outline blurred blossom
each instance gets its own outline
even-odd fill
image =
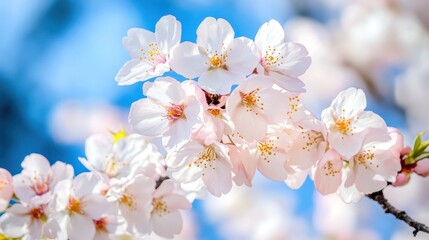
[[[49,122],[50,131],[55,141],[65,144],[80,144],[84,143],[87,137],[94,133],[104,133],[110,130],[114,132],[127,127],[126,112],[123,110],[115,106],[104,102],[98,101],[67,100],[61,102],[54,107],[54,109],[50,115]]]
[[[183,211],[181,212],[183,223],[183,227],[181,231],[178,235],[175,235],[173,239],[176,240],[196,240],[197,238],[198,227],[198,223],[197,223],[193,212],[189,211]],[[169,238],[163,238],[155,234],[153,234],[147,239],[156,240],[166,240]]]
[[[204,203],[207,218],[219,225],[220,233],[224,239],[311,239],[308,222],[300,216],[294,214],[294,202],[292,196],[284,194],[278,196],[273,192],[266,191],[256,187],[251,188],[243,187],[234,187],[228,194],[219,198],[208,198]]]
[[[315,227],[320,233],[320,234],[326,238],[336,240],[356,240],[360,239],[375,240],[380,239],[380,236],[375,232],[371,230],[359,227],[359,213],[365,205],[349,204],[344,203],[337,195],[333,194],[325,196],[315,193],[315,207],[314,218],[313,218]]]
[[[414,58],[412,60],[404,74],[400,76],[396,79],[395,90],[396,102],[405,110],[409,126],[414,134],[423,130],[429,130],[429,111],[424,109],[428,109],[427,104],[429,101],[429,96],[428,92],[429,86],[429,70],[428,66],[429,60],[429,41],[426,41],[425,47],[421,49],[420,53]]]

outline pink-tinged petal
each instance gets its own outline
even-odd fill
[[[29,176],[25,176],[24,174],[18,174],[14,176],[13,177],[13,183],[15,195],[22,201],[25,202],[30,202],[31,200],[36,194],[32,188],[31,187],[33,186],[33,182],[30,180]]]
[[[190,141],[182,145],[179,149],[175,149],[171,151],[169,151],[166,157],[166,161],[168,168],[179,168],[183,166],[183,165],[187,165],[193,162],[199,153],[203,151],[204,147],[200,142],[196,141]]]
[[[166,110],[160,106],[154,103],[148,99],[140,99],[132,104],[131,106],[129,118],[130,124],[132,125],[133,129],[144,136],[155,137],[161,136],[166,130],[168,125],[168,121],[166,117]]]
[[[392,138],[392,142],[393,144],[390,150],[395,157],[396,158],[399,160],[402,153],[404,149],[404,141],[403,136],[399,129],[398,129],[391,127],[386,128],[388,129],[389,136]]]
[[[364,139],[364,138],[363,134],[359,133],[357,133],[353,135],[347,135],[337,131],[331,131],[328,136],[331,147],[337,151],[340,155],[344,156],[345,159],[349,159],[353,156],[359,152],[362,147]]]
[[[268,22],[265,22],[259,29],[255,37],[255,42],[258,46],[263,51],[265,46],[270,45],[274,47],[279,45],[283,43],[284,41],[284,30],[283,28],[278,21],[272,19]]]
[[[138,58],[143,56],[142,55],[141,49],[148,50],[150,49],[149,44],[154,43],[156,42],[156,38],[155,34],[151,32],[144,29],[138,28],[132,28],[128,30],[127,36],[122,39],[122,41],[124,46],[132,57],[136,59],[140,59]]]
[[[374,113],[369,111],[365,111],[358,115],[359,119],[352,125],[355,127],[355,131],[357,132],[361,132],[366,130],[370,132],[374,132],[374,134],[380,135],[387,134],[388,130],[387,131],[387,126],[384,120],[378,115]]]
[[[365,93],[360,89],[353,88],[349,88],[341,92],[336,97],[331,104],[331,107],[335,112],[338,116],[348,117],[355,116],[366,108],[366,100]]]
[[[96,230],[94,225],[93,220],[85,216],[78,214],[74,214],[70,216],[70,222],[68,228],[68,240],[72,240],[93,239],[95,235]]]
[[[13,180],[13,179],[10,173],[6,170],[2,168],[0,168],[0,212],[4,211],[7,207],[14,193]]]
[[[150,83],[150,88],[144,87],[146,89],[145,93],[148,98],[152,101],[162,105],[167,106],[171,105],[171,103],[177,104],[181,104],[185,98],[185,94],[182,88],[180,83],[175,79],[171,77],[158,77],[151,85]]]
[[[267,132],[267,122],[265,117],[252,111],[247,111],[247,109],[241,107],[235,110],[233,117],[232,115],[232,120],[235,126],[236,131],[239,132],[242,137],[249,142],[254,141],[258,141],[265,137]]]
[[[55,184],[60,181],[66,179],[72,179],[74,175],[74,170],[72,165],[63,163],[65,162],[58,161],[54,163],[51,168],[52,172],[52,178],[53,176],[52,183],[54,183]],[[53,188],[55,186],[53,185],[49,187]]]
[[[166,215],[159,216],[158,214],[153,215],[151,219],[152,226],[153,230],[154,233],[162,237],[167,238],[173,238],[175,234],[177,234],[181,232],[183,225],[182,217],[178,211],[174,211]]]
[[[285,168],[285,161],[287,157],[284,153],[281,153],[277,152],[277,153],[269,155],[266,159],[262,159],[262,157],[260,157],[261,159],[257,162],[258,169],[264,176],[272,180],[277,181],[283,181],[287,178],[288,174],[287,170]]]
[[[321,161],[317,165],[314,175],[314,182],[317,190],[323,195],[331,194],[337,191],[342,182],[342,174],[343,162],[340,155],[336,151],[332,150],[328,150],[323,157]]]
[[[140,81],[144,81],[157,76],[162,75],[162,73],[160,74],[153,74],[154,66],[145,62],[143,62],[138,59],[133,59],[128,61],[121,67],[121,68],[118,73],[115,77],[116,82],[120,85],[130,85]]]
[[[227,193],[231,190],[232,186],[231,166],[228,163],[221,159],[217,159],[214,167],[212,168],[209,167],[205,169],[202,178],[206,187],[209,192],[215,196],[219,197],[223,194]]]
[[[209,60],[206,52],[198,47],[196,44],[189,42],[183,42],[174,49],[172,54],[172,58],[170,64],[172,70],[185,77],[191,79],[199,76],[208,69],[208,62]]]
[[[28,234],[27,238],[23,238],[23,240],[28,239],[43,239],[42,236],[42,232],[44,224],[42,221],[38,220],[32,220],[28,227]]]
[[[168,16],[163,16],[157,23],[155,29],[155,33],[158,44],[159,43],[160,47],[164,53],[168,53],[173,47],[180,43],[181,35],[181,22],[177,21],[175,17],[171,15],[166,15]]]
[[[162,141],[164,146],[168,149],[170,149],[183,142],[189,139],[190,139],[192,128],[194,124],[186,119],[180,119],[175,121],[174,121],[165,132]],[[191,116],[194,117],[196,116]]]
[[[292,77],[274,72],[270,72],[269,77],[268,79],[278,86],[290,92],[295,93],[300,93],[305,92],[305,85],[303,81],[295,77]]]
[[[163,199],[166,203],[170,211],[174,211],[179,209],[183,210],[187,210],[191,208],[192,205],[191,204],[186,198],[187,197],[177,194],[172,194],[165,196]]]
[[[217,19],[217,20],[211,17],[207,17],[202,21],[197,30],[197,44],[205,49],[209,52],[213,53],[216,51],[220,53],[224,52],[224,50],[230,43],[234,37],[234,31],[229,23],[225,20],[221,18]]]
[[[232,86],[240,83],[245,80],[245,73],[234,72],[228,71],[221,68],[217,68],[203,73],[198,80],[198,82],[202,89],[206,90],[208,92],[215,94],[223,94],[221,95],[230,94]]]
[[[80,198],[81,198],[90,194],[94,193],[97,187],[101,184],[101,181],[100,176],[92,172],[85,172],[80,174],[73,179],[73,189],[75,192],[75,197]]]
[[[232,165],[232,170],[235,175],[234,175],[233,179],[236,185],[242,185],[243,183],[250,187],[252,184],[252,180],[256,172],[257,164],[257,159],[251,156],[250,152],[248,148],[239,148],[235,146],[231,146],[229,153]]]
[[[153,196],[155,198],[159,198],[165,195],[168,195],[172,193],[174,189],[174,182],[171,180],[164,180],[161,184],[156,190]]]
[[[228,70],[232,72],[242,73],[246,75],[251,74],[257,65],[259,61],[258,57],[254,55],[251,48],[246,44],[246,42],[241,39],[234,39],[229,47],[232,50],[228,53],[228,57],[226,63]]]
[[[28,176],[38,176],[38,175],[42,176],[46,176],[49,174],[50,168],[50,163],[44,156],[39,154],[34,153],[25,157],[25,158],[21,164],[21,165],[23,169],[22,173]]]
[[[355,185],[358,191],[363,193],[364,194],[369,194],[380,190],[386,187],[387,183],[385,179],[381,176],[374,173],[371,169],[363,167],[358,165],[355,170]]]
[[[108,202],[106,198],[100,195],[94,194],[90,194],[85,196],[81,200],[83,204],[83,211],[86,215],[92,219],[99,219],[103,217],[104,216],[114,214],[114,206],[110,203]]]
[[[429,176],[429,158],[424,158],[426,159],[419,160],[417,163],[415,169],[414,167],[414,172],[424,177],[425,177]]]
[[[299,189],[304,183],[307,178],[308,172],[309,171],[298,171],[293,174],[289,174],[286,180],[285,181],[286,185],[287,185],[292,189]]]
[[[308,55],[308,51],[306,49],[303,45],[296,43],[288,42],[283,45],[281,49],[278,49],[282,52],[284,57],[281,62],[282,63],[275,67],[279,71],[289,76],[294,77],[298,77],[305,73],[311,63],[311,59]]]
[[[25,215],[17,215],[9,213],[5,212],[0,218],[0,228],[6,236],[13,238],[18,238],[24,235],[28,230],[28,226],[30,219],[30,217]],[[18,205],[17,203],[13,206]]]
[[[353,185],[349,187],[340,186],[337,192],[336,192],[339,197],[346,203],[356,203],[360,201],[365,195],[358,190],[355,185]]]

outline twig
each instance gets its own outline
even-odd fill
[[[381,189],[380,191],[372,193],[367,195],[367,197],[375,201],[381,205],[385,212],[385,213],[389,213],[393,215],[398,219],[401,220],[407,224],[411,227],[415,229],[413,232],[413,235],[416,236],[419,231],[427,233],[429,233],[429,227],[422,223],[418,222],[410,217],[405,211],[401,211],[388,202],[388,201],[384,196],[384,195]]]

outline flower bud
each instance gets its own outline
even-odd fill
[[[414,172],[421,176],[425,177],[429,176],[429,158],[425,158],[417,162],[415,169],[414,167]]]

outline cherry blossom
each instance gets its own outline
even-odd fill
[[[174,193],[175,187],[173,180],[164,180],[161,184],[155,191],[153,195],[152,205],[153,209],[151,213],[150,223],[152,227],[154,233],[162,237],[168,238],[172,238],[182,230],[183,221],[179,210],[186,210],[191,208],[190,202],[182,195]]]
[[[207,16],[197,29],[197,44],[186,42],[180,44],[173,52],[173,58],[171,64],[172,69],[176,72],[188,78],[194,78],[199,77],[198,82],[203,89],[211,93],[222,94],[228,94],[231,90],[231,86],[244,81],[246,76],[252,73],[258,61],[257,57],[253,55],[251,48],[242,39],[234,39],[234,31],[229,23],[222,18],[216,19]]]
[[[378,115],[370,111],[364,111],[366,107],[366,100],[364,92],[360,89],[350,88],[339,93],[337,97],[332,101],[331,106],[322,112],[322,120],[326,125],[329,132],[328,137],[329,143],[339,154],[344,156],[347,159],[358,153],[362,146],[364,139],[368,134],[381,136],[382,137],[387,135],[387,128],[383,119]]]
[[[134,28],[130,29],[127,36],[123,38],[123,44],[133,59],[125,63],[115,78],[119,85],[128,85],[133,84],[139,81],[144,81],[154,77],[161,76],[166,72],[170,71],[171,54],[174,48],[180,43],[181,35],[181,23],[177,21],[175,17],[170,15],[168,15],[161,18],[156,25],[155,33],[145,30],[146,29]]]
[[[208,145],[204,144],[201,140],[190,140],[179,147],[170,151],[166,157],[166,161],[171,177],[175,180],[181,183],[202,182],[210,193],[216,196],[228,193],[232,186],[231,165],[230,158],[228,154],[229,148],[219,142],[213,142]]]
[[[34,198],[27,204],[23,204],[19,203],[15,204],[8,209],[5,214],[0,217],[0,229],[3,229],[5,235],[11,238],[34,239],[42,239],[44,225],[47,219],[48,215],[48,206],[49,198],[45,196],[40,197],[38,196]]]
[[[23,202],[30,202],[33,197],[37,196],[41,196],[48,193],[50,194],[58,182],[65,179],[72,179],[74,174],[73,168],[71,165],[58,161],[53,165],[51,167],[48,160],[43,156],[39,154],[34,153],[25,157],[21,165],[23,169],[21,173],[14,176],[13,179],[16,196]]]
[[[157,147],[146,138],[137,134],[133,134],[127,135],[123,130],[110,136],[106,134],[95,134],[91,136],[86,140],[85,149],[86,155],[88,159],[80,158],[81,163],[92,171],[99,173],[106,178],[118,178],[127,177],[131,174],[141,171],[145,171],[145,175],[153,177],[155,179],[161,175],[165,175],[165,171],[163,162],[164,156],[158,151]]]
[[[285,36],[283,28],[280,23],[274,20],[270,20],[269,22],[263,24],[258,31],[255,37],[255,43],[257,47],[257,54],[259,59],[259,64],[257,68],[258,73],[266,76],[270,76],[269,80],[281,87],[292,92],[304,92],[304,84],[298,77],[304,73],[311,63],[311,60],[305,47],[297,43],[285,42]]]
[[[14,193],[13,180],[11,175],[6,169],[0,168],[0,212],[3,212],[8,206],[9,202],[12,197]]]
[[[197,124],[203,122],[203,109],[201,104],[195,96],[195,92],[199,90],[197,86],[191,81],[186,81],[181,83],[170,77],[157,78],[153,83],[145,83],[144,88],[144,93],[148,98],[142,99],[132,104],[129,118],[131,124],[136,131],[144,136],[153,137],[163,137],[163,145],[170,148],[182,141],[186,140],[190,137],[193,127]]]

